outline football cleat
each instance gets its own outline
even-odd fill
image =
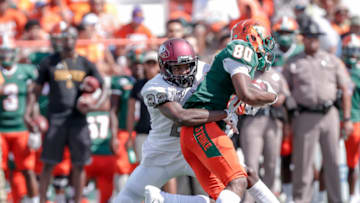
[[[151,185],[147,185],[146,187],[145,185],[145,203],[165,203],[164,198],[161,194],[161,190],[160,189],[156,187]]]

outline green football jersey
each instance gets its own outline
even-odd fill
[[[353,91],[352,98],[351,118],[351,120],[354,122],[360,122],[360,68],[354,68],[350,70],[351,78],[355,86]],[[342,119],[342,116],[341,117]]]
[[[118,122],[119,120],[118,127],[120,129],[126,129],[126,125],[128,104],[128,100],[130,96],[130,94],[134,84],[134,82],[132,78],[127,76],[113,76],[111,79],[111,86],[112,94],[119,95],[120,97],[118,107]]]
[[[234,68],[241,72],[248,74],[253,78],[256,68],[258,64],[258,58],[256,53],[251,47],[250,43],[240,40],[235,40],[228,43],[227,47],[223,49],[220,53],[216,55],[210,69],[205,78],[198,87],[194,94],[188,99],[183,108],[204,108],[210,110],[220,110],[225,109],[228,101],[231,95],[235,93],[235,90],[233,86],[230,73],[227,70],[230,68]],[[230,62],[229,67],[224,67],[224,63],[227,59],[231,59]],[[243,66],[238,68],[240,62]],[[231,65],[232,61],[236,63]]]
[[[8,71],[2,68],[2,71],[5,81],[3,88],[4,93],[0,98],[1,105],[0,118],[0,132],[12,132],[23,131],[27,129],[24,122],[23,118],[26,108],[27,88],[29,81],[35,80],[37,76],[36,68],[32,65],[24,64],[16,64],[15,69]]]
[[[89,127],[91,140],[92,140],[91,149],[92,154],[99,155],[111,155],[112,153],[110,146],[111,131],[110,130],[110,116],[109,112],[99,111],[97,112],[91,112],[87,114],[87,118],[88,126]]]
[[[304,50],[304,46],[301,44],[293,44],[289,49],[286,53],[285,51],[285,53],[278,49],[277,49],[274,51],[275,57],[274,63],[271,65],[274,67],[283,67],[285,64],[287,60],[303,51]]]

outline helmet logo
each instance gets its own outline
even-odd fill
[[[159,56],[163,58],[168,58],[170,56],[169,52],[164,45],[161,45],[159,49]]]

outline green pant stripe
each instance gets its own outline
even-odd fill
[[[197,126],[193,128],[193,135],[197,142],[200,146],[208,158],[219,156],[221,156],[221,154],[220,152],[214,143],[213,143],[208,134],[205,127],[205,124],[199,126]]]

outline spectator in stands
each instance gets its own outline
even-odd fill
[[[5,34],[10,37],[18,39],[19,38],[20,38],[24,27],[26,23],[26,18],[24,14],[20,11],[9,7],[9,0],[0,0],[0,32],[1,34]]]
[[[61,1],[57,0],[51,0],[47,3],[42,1],[38,1],[35,3],[34,10],[29,14],[29,18],[31,19],[35,19],[39,21],[41,26],[46,32],[50,32],[54,25],[62,21],[70,22],[71,18],[71,14],[69,10]]]
[[[96,15],[99,19],[98,24],[98,28],[97,28],[100,35],[104,37],[112,37],[112,35],[118,28],[120,24],[119,19],[115,16],[117,15],[115,7],[108,4],[106,4],[105,0],[90,0],[90,12]],[[105,9],[107,8],[114,8],[112,9]],[[110,11],[112,11],[115,10],[115,13]]]
[[[185,30],[183,22],[179,19],[172,19],[174,20],[169,20],[166,24],[166,37],[169,38],[183,38],[184,36]]]
[[[76,25],[80,24],[82,19],[85,14],[90,12],[90,7],[89,0],[80,0],[82,1],[76,0],[63,0],[66,2],[66,6],[69,8],[73,15],[71,22]]]
[[[21,39],[24,40],[47,40],[48,38],[48,33],[45,32],[41,27],[39,21],[35,20],[29,20],[26,24]],[[45,46],[38,46],[36,47],[22,47],[19,51],[19,61],[23,63],[30,63],[29,59],[29,55],[34,52],[45,52],[49,50],[49,48]]]
[[[100,35],[98,31],[99,20],[97,16],[93,13],[89,13],[84,16],[82,22],[78,27],[79,33],[79,39],[92,40],[81,44],[78,43],[76,47],[76,51],[81,55],[85,56],[92,62],[96,64],[100,72],[106,75],[110,75],[114,73],[113,67],[115,63],[112,55],[108,48],[103,44],[96,41],[104,38]]]
[[[127,48],[128,51],[130,49],[128,48],[135,49],[139,49],[139,51],[141,51],[146,48],[146,47],[145,43],[138,44],[136,45],[130,43],[132,42],[137,42],[146,40],[154,38],[154,37],[150,29],[143,24],[144,18],[143,11],[140,6],[135,6],[132,13],[132,18],[131,22],[125,25],[118,30],[114,33],[114,36],[118,38],[129,39],[130,42],[120,46],[117,46],[116,53],[117,57],[118,56],[124,55],[124,51],[127,51],[123,48]]]
[[[344,5],[340,4],[335,10],[334,16],[332,20],[331,24],[334,30],[341,36],[349,32],[350,28],[350,20],[348,14],[349,13],[348,9]]]

